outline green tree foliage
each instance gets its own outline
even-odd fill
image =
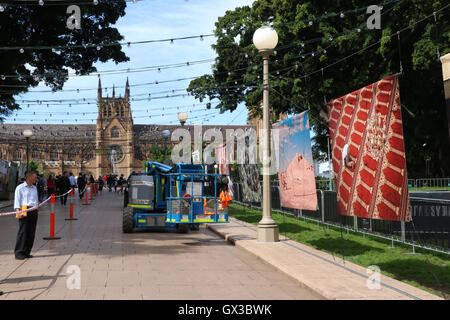
[[[171,159],[172,146],[167,146],[165,145],[161,146],[157,144],[152,144],[154,145],[151,145],[149,150],[150,152],[150,157],[147,161],[155,161],[160,163],[169,164],[171,163],[170,157]]]
[[[239,103],[245,103],[249,110],[261,111],[258,105],[262,98],[262,60],[252,42],[253,32],[272,17],[279,36],[279,41],[275,54],[270,57],[271,106],[276,114],[280,112],[297,113],[310,108],[311,124],[315,132],[313,152],[316,159],[326,159],[328,124],[319,114],[326,110],[325,102],[339,97],[400,71],[400,50],[403,69],[400,81],[408,171],[410,177],[425,176],[425,157],[431,156],[431,173],[436,176],[450,175],[450,151],[441,64],[437,57],[437,47],[442,55],[450,51],[450,7],[436,14],[437,25],[432,17],[409,28],[400,34],[401,51],[398,45],[397,31],[412,25],[448,4],[445,0],[405,0],[397,2],[387,1],[383,4],[381,30],[367,30],[366,7],[375,3],[370,0],[357,1],[343,0],[306,1],[286,0],[256,0],[251,7],[245,6],[228,12],[216,22],[215,33],[218,41],[212,46],[218,55],[210,75],[205,75],[191,82],[188,91],[198,99],[215,98],[220,101],[218,107],[222,111],[235,110]],[[339,16],[341,12],[347,12],[344,17]],[[346,11],[363,8],[354,12]]]
[[[52,49],[38,50],[27,49],[22,53],[17,50],[0,50],[0,122],[14,110],[20,109],[13,96],[27,92],[29,88],[35,87],[42,81],[54,91],[60,90],[68,79],[68,72],[69,68],[73,69],[77,74],[82,75],[97,71],[93,64],[98,61],[105,62],[111,59],[117,63],[130,60],[121,50],[119,42],[123,37],[116,28],[111,27],[120,17],[125,15],[126,1],[115,1],[99,0],[98,5],[92,5],[92,0],[79,0],[75,3],[80,7],[82,16],[81,29],[70,30],[66,24],[70,14],[66,14],[66,8],[73,3],[65,1],[57,5],[47,4],[43,6],[36,5],[38,1],[22,1],[22,5],[17,5],[18,1],[5,1],[0,2],[4,9],[0,14],[0,47],[55,46],[59,47],[54,53]],[[84,47],[65,47],[71,45],[76,45]],[[101,46],[105,43],[118,45]],[[96,46],[84,46],[88,44],[93,44]],[[98,44],[101,50],[96,50]]]

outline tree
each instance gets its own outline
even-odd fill
[[[155,161],[161,163],[169,164],[171,161],[170,159],[172,150],[172,146],[169,146],[165,145],[161,146],[157,144],[152,144],[149,149],[150,153],[150,157],[149,159],[145,161]]]
[[[73,69],[77,75],[83,75],[97,71],[93,64],[98,61],[105,62],[111,59],[117,63],[129,61],[117,41],[124,39],[117,29],[110,26],[116,22],[118,18],[125,15],[126,2],[122,0],[116,1],[98,0],[98,5],[93,5],[92,0],[81,0],[76,2],[81,10],[81,29],[70,30],[66,24],[70,14],[66,14],[66,9],[72,3],[62,1],[58,4],[46,4],[42,6],[36,5],[38,1],[22,1],[23,4],[5,0],[0,3],[4,10],[0,14],[0,80],[0,122],[13,111],[19,109],[19,105],[15,101],[14,96],[27,92],[29,88],[35,87],[42,81],[54,91],[60,90],[68,79],[68,72],[69,68]],[[56,49],[26,49],[34,46],[56,46]],[[4,50],[5,47],[17,47],[13,50]],[[22,47],[26,48],[20,53]]]
[[[443,54],[450,52],[450,33],[448,9],[436,13],[437,25],[433,16],[400,33],[400,50],[396,32],[417,22],[445,6],[446,1],[425,0],[391,1],[383,5],[381,30],[368,30],[366,26],[367,18],[366,9],[373,1],[336,1],[256,0],[251,8],[246,6],[228,12],[216,22],[215,34],[218,41],[212,46],[218,55],[210,75],[205,75],[191,82],[187,90],[198,99],[210,98],[219,100],[218,108],[222,111],[234,111],[241,102],[261,116],[261,109],[257,106],[262,98],[262,60],[252,42],[253,32],[272,17],[279,36],[279,42],[275,52],[270,59],[270,72],[271,105],[275,114],[282,112],[297,113],[310,108],[311,125],[316,134],[313,149],[314,159],[326,160],[328,124],[319,114],[325,110],[325,101],[334,99],[400,71],[400,51],[403,73],[400,77],[401,97],[403,109],[404,131],[409,177],[423,176],[425,172],[425,156],[431,156],[431,173],[436,176],[450,175],[450,149],[447,128],[441,65],[437,58],[437,48]],[[362,8],[356,12],[347,12],[356,8]]]

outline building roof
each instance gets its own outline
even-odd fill
[[[3,139],[20,139],[25,138],[22,133],[26,129],[30,129],[33,133],[31,139],[46,140],[57,140],[78,139],[91,138],[96,136],[96,125],[76,124],[59,125],[55,124],[0,124],[0,134]]]
[[[26,128],[33,131],[33,135],[30,139],[45,140],[74,140],[87,139],[91,140],[96,137],[96,125],[82,124],[63,124],[65,125],[53,124],[0,124],[0,136],[4,139],[24,139],[23,132]],[[194,125],[186,125],[183,127],[179,125],[168,125],[150,124],[148,125],[133,125],[134,137],[142,142],[142,140],[153,141],[163,139],[163,130],[168,130],[172,133],[175,129],[184,128],[190,130],[193,139]],[[207,130],[213,128],[220,130],[225,134],[225,130],[230,129],[244,129],[256,126],[249,125],[240,125],[236,126],[224,125],[202,125],[203,134]]]

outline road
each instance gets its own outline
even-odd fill
[[[15,260],[13,252],[18,224],[13,216],[0,217],[0,289],[6,293],[0,299],[177,299],[209,300],[216,299],[260,299],[264,300],[287,299],[321,299],[317,294],[299,285],[296,281],[245,251],[229,244],[205,228],[185,234],[170,232],[138,232],[131,234],[123,234],[121,228],[122,195],[104,192],[87,206],[83,206],[81,200],[75,199],[75,221],[65,221],[69,213],[69,203],[66,207],[56,204],[56,235],[62,239],[49,241],[42,238],[49,236],[49,205],[40,210],[36,238],[32,253],[34,257],[23,261]],[[80,279],[78,290],[76,279]]]

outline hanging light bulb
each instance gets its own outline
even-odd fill
[[[174,44],[174,40],[172,38],[170,41],[170,44],[174,45],[172,44]]]
[[[200,41],[203,41],[204,40],[203,35],[200,35]]]
[[[96,5],[98,5],[98,0],[93,0],[93,4]]]
[[[4,12],[5,9],[4,8],[0,3],[0,12]]]
[[[18,51],[22,54],[24,53],[24,49],[22,48]]]
[[[38,2],[40,6],[43,6],[44,5],[44,1],[43,0],[39,0],[39,2]]]
[[[130,47],[131,45],[131,43],[129,41],[127,44],[127,47]]]
[[[97,51],[98,51],[102,48],[99,46],[96,47]]]
[[[340,15],[341,18],[344,18],[345,16],[344,12],[341,12]]]

